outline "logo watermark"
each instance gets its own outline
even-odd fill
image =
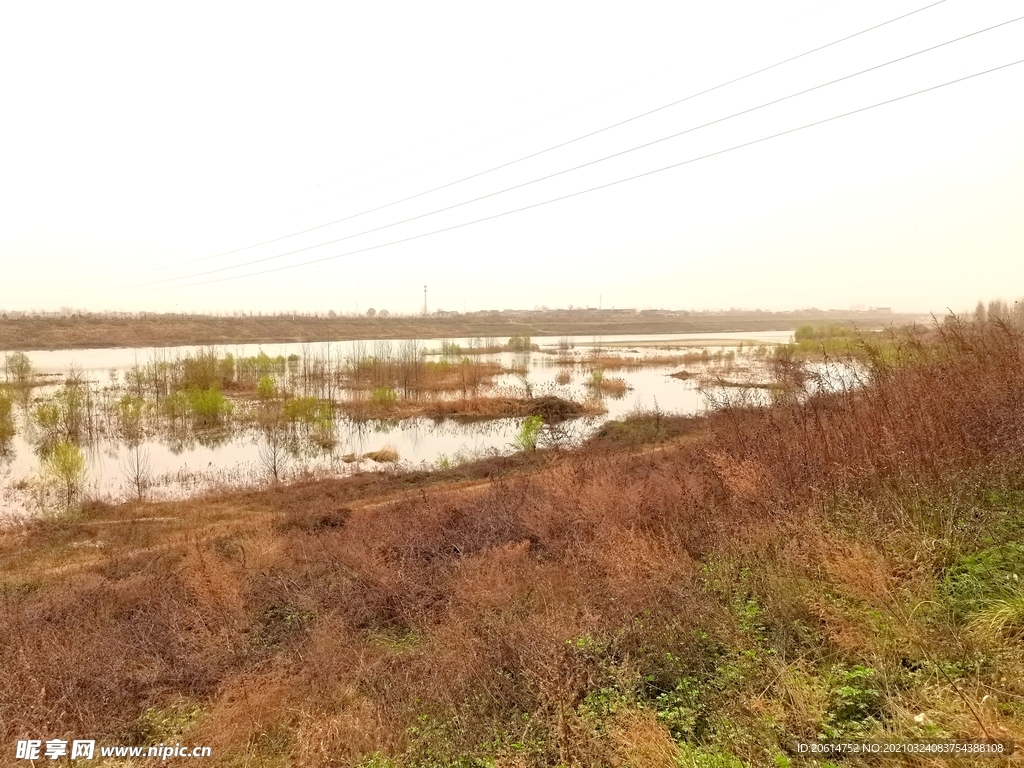
[[[74,761],[81,760],[92,760],[98,757],[154,757],[163,760],[170,758],[211,757],[211,750],[210,746],[185,746],[178,743],[171,745],[162,744],[150,746],[98,745],[96,740],[31,739],[17,741],[14,757],[19,760],[57,760],[65,756]]]
[[[795,741],[790,744],[792,753],[797,756],[812,757],[822,757],[854,755],[889,756],[912,755],[923,757],[1007,757],[1014,754],[1015,744],[1012,739],[928,739],[843,741]]]

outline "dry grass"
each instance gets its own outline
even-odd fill
[[[606,408],[597,401],[591,400],[576,402],[552,396],[524,398],[493,396],[469,396],[464,398],[447,399],[426,397],[415,398],[398,398],[393,403],[381,404],[368,399],[359,399],[341,402],[338,407],[348,416],[358,419],[403,419],[415,417],[424,417],[437,420],[452,419],[469,421],[502,418],[519,418],[535,415],[543,417],[547,423],[558,422],[580,416],[595,416],[606,412]]]
[[[732,330],[780,330],[816,320],[801,313],[698,315],[667,317],[586,312],[565,313],[541,311],[516,313],[505,318],[500,313],[447,318],[409,316],[384,318],[346,317],[333,318],[300,316],[222,317],[171,314],[121,318],[92,315],[83,317],[0,319],[0,350],[17,350],[114,347],[121,346],[154,347],[204,344],[293,343],[355,339],[422,339],[472,337],[506,339],[515,335],[542,336],[680,333]],[[912,322],[914,317],[893,315],[874,317],[855,315],[861,327],[879,327]],[[822,315],[821,320],[836,321],[835,315]]]
[[[632,388],[624,379],[617,377],[606,377],[602,369],[596,369],[591,372],[590,378],[586,380],[585,384],[589,390],[599,397],[608,396],[617,399],[622,398]]]
[[[386,446],[376,451],[365,453],[362,458],[367,458],[379,463],[392,463],[398,461],[399,455],[397,450],[390,446]]]
[[[388,496],[368,494],[361,478],[190,503],[95,508],[77,522],[41,523],[5,532],[0,539],[0,737],[8,744],[27,733],[122,740],[138,734],[144,712],[195,703],[202,714],[182,727],[182,739],[215,746],[213,765],[389,765],[471,765],[492,757],[501,765],[770,765],[794,734],[1023,736],[1024,667],[1008,621],[976,642],[969,624],[980,612],[950,615],[941,596],[967,555],[1024,529],[1021,506],[1012,498],[1024,484],[1024,351],[1019,334],[990,324],[943,327],[932,340],[909,343],[899,360],[878,360],[866,387],[758,409],[726,407],[685,440],[556,454],[530,472],[459,486],[402,485],[400,477],[379,480]],[[980,603],[994,623],[999,605]]]
[[[719,350],[713,353],[705,349],[700,351],[692,351],[669,355],[644,355],[610,354],[600,349],[589,353],[583,352],[576,355],[571,355],[561,351],[549,352],[558,356],[554,359],[555,365],[564,366],[582,365],[589,368],[613,371],[626,370],[637,370],[645,368],[675,366],[679,365],[720,363],[727,360],[734,360],[735,352],[726,352]]]
[[[492,361],[464,359],[458,362],[442,361],[427,361],[417,356],[410,360],[369,358],[350,363],[344,381],[346,388],[353,390],[371,390],[383,386],[418,392],[439,392],[460,391],[464,393],[475,392],[482,388],[492,386],[494,377],[505,371],[500,364]]]

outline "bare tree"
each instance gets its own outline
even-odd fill
[[[139,445],[135,446],[121,462],[121,470],[128,486],[134,493],[139,501],[144,501],[146,494],[153,484],[152,472],[149,459],[150,455],[148,450],[141,449]]]
[[[279,483],[282,475],[290,462],[291,457],[288,452],[288,439],[287,432],[284,428],[275,425],[267,428],[265,432],[265,440],[259,445],[258,452],[259,462],[275,485]]]

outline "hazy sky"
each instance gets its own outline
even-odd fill
[[[529,308],[536,305],[701,308],[847,307],[858,304],[933,311],[970,307],[980,298],[1018,298],[1024,287],[1024,64],[596,192],[399,244],[386,244],[520,208],[725,149],[1024,58],[1024,20],[590,167],[404,223],[394,224],[638,146],[1023,15],[1024,1],[948,0],[901,21],[583,141],[427,195],[274,243],[220,255],[395,202],[602,128],[922,7],[934,0],[752,0],[743,2],[553,3],[4,3],[0,16],[0,309],[260,310],[417,311],[428,283],[431,309]],[[328,261],[246,277],[239,276],[334,256]]]

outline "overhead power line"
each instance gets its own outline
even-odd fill
[[[319,230],[403,203],[491,173],[548,153],[655,114],[792,62],[863,35],[942,4],[947,0],[939,0],[930,4],[830,42],[690,95],[574,138],[473,174],[391,202],[318,225],[238,248],[183,262],[130,273],[135,274],[184,266],[223,257]]]
[[[271,220],[276,220],[308,211],[388,183],[484,147],[610,97],[660,76],[678,67],[678,63],[566,109],[477,144],[359,188],[289,212],[275,215]],[[522,104],[576,79],[575,75],[544,89],[532,95],[488,113],[458,127],[436,135],[424,141],[324,182],[320,182],[309,189],[285,196],[282,200],[287,200],[314,189],[331,185],[350,176],[417,149]],[[215,258],[217,254],[171,265],[162,265],[120,273],[116,277],[159,271]],[[786,19],[782,24],[804,17],[832,5],[840,0],[831,1]],[[209,236],[193,243],[204,242],[214,238]],[[767,29],[773,29],[781,23],[776,23]]]
[[[901,101],[1024,63],[1021,59],[893,98],[736,145],[638,174],[525,206],[424,233],[309,261],[286,265],[265,270],[175,286],[159,286],[150,289],[171,288],[184,288],[245,278],[308,266],[416,240],[522,212],[640,179],[762,143]]]
[[[574,106],[478,144],[409,170],[314,204],[273,217],[278,219],[304,212],[368,190],[470,152],[542,124],[633,87],[659,75],[668,70],[663,70]],[[387,156],[335,178],[317,184],[307,190],[293,194],[283,199],[289,199],[317,188],[329,186],[350,176],[364,171],[476,124],[531,100],[575,79],[570,77],[530,96],[479,117],[469,122]],[[232,251],[207,256],[173,265],[163,265],[120,274],[126,275],[147,273],[195,263],[255,247],[251,245]],[[201,242],[213,237],[205,237]]]
[[[190,275],[169,278],[137,284],[142,286],[179,281],[237,269],[282,258],[387,229],[458,208],[551,179],[677,138],[682,136],[783,102],[938,49],[1019,21],[1024,20],[1021,16],[929,47],[812,87],[740,111],[624,150],[537,178],[453,204],[397,221],[328,241],[241,263],[212,269]]]

